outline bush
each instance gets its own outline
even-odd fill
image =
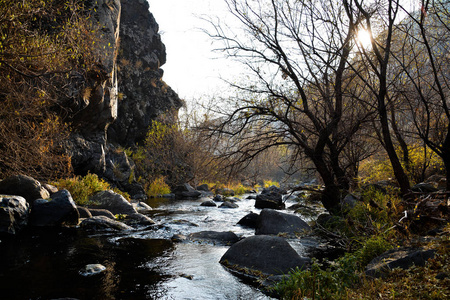
[[[156,178],[151,182],[149,183],[145,190],[148,197],[158,197],[165,194],[169,194],[171,192],[170,188],[166,182],[165,181],[165,177],[161,176]]]
[[[51,183],[60,189],[67,189],[71,194],[75,202],[79,205],[87,205],[91,204],[89,197],[90,198],[94,194],[101,191],[108,190],[112,190],[117,193],[122,195],[125,199],[130,200],[130,196],[126,193],[122,192],[115,188],[111,188],[109,184],[101,179],[95,174],[88,173],[85,177],[78,176],[74,177],[65,179],[61,179]]]
[[[63,144],[70,131],[66,120],[67,108],[62,104],[66,101],[72,104],[77,100],[73,95],[73,73],[82,76],[94,65],[92,49],[93,35],[90,29],[91,24],[81,1],[75,0],[50,1],[32,0],[22,1],[10,0],[0,0],[0,170],[0,177],[5,177],[12,174],[23,173],[40,180],[70,176],[71,170],[70,158],[65,154]]]
[[[348,293],[350,289],[358,286],[361,282],[362,272],[367,264],[374,258],[386,251],[392,248],[392,245],[380,236],[376,236],[367,240],[358,251],[352,253],[348,253],[334,262],[330,263],[328,268],[324,268],[324,266],[316,260],[314,260],[310,270],[301,270],[297,269],[289,273],[274,289],[283,299],[303,299],[306,297],[320,299],[348,299]]]

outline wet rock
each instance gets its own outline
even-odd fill
[[[183,242],[187,240],[187,237],[181,234],[176,234],[172,236],[171,240],[175,243],[179,243]]]
[[[54,193],[58,192],[58,188],[50,184],[46,183],[42,184],[42,186],[47,190],[50,195],[54,194]]]
[[[273,185],[272,186],[265,188],[261,191],[261,194],[269,194],[273,193],[280,194],[286,194],[286,192],[285,190]]]
[[[64,224],[67,225],[77,225],[79,221],[79,214],[76,205],[68,191],[64,189],[52,195],[51,201],[40,199],[34,201],[30,214],[30,225],[35,226],[60,226]]]
[[[210,200],[207,200],[203,202],[199,205],[202,206],[213,207],[217,207],[216,203],[214,201]]]
[[[370,262],[366,268],[365,273],[367,276],[376,278],[380,277],[384,277],[389,271],[395,268],[407,269],[414,265],[419,266],[424,266],[428,259],[435,257],[436,250],[432,249],[430,250],[426,250],[419,248],[402,248],[390,250],[375,258]]]
[[[169,224],[186,225],[195,227],[199,227],[199,225],[190,221],[181,219],[175,219],[177,220],[173,220],[169,222]]]
[[[228,201],[226,201],[222,203],[219,207],[220,208],[238,208],[239,206],[235,203]]]
[[[214,196],[213,201],[218,202],[222,202],[224,201],[224,197],[222,195],[218,194]]]
[[[91,212],[89,211],[90,210],[84,207],[78,206],[77,205],[77,209],[80,216],[80,218],[91,218],[92,216]]]
[[[93,217],[98,216],[104,216],[110,219],[111,219],[115,220],[115,216],[108,210],[104,209],[99,209],[89,208],[89,211]]]
[[[139,212],[143,212],[152,210],[152,209],[149,205],[144,202],[140,201],[132,201],[131,203],[135,210]]]
[[[94,231],[101,230],[133,230],[133,228],[127,225],[117,221],[111,219],[105,216],[94,216],[94,217],[83,220],[80,225],[81,227],[82,228],[90,230],[96,230]]]
[[[154,225],[155,223],[151,218],[145,215],[138,213],[133,213],[135,214],[127,215],[126,218],[126,223],[129,225]]]
[[[252,212],[245,216],[240,220],[238,222],[239,225],[251,228],[256,228],[259,215],[255,213]]]
[[[24,175],[14,175],[16,176],[11,176],[1,181],[0,182],[0,194],[21,196],[26,199],[29,204],[32,204],[34,200],[39,199],[48,199],[50,196],[49,192],[42,186],[40,182],[31,177]]]
[[[106,271],[106,267],[100,264],[89,264],[79,271],[79,274],[83,276],[91,276],[99,274],[105,271]]]
[[[208,184],[203,184],[197,187],[198,192],[199,191],[206,191],[206,192],[210,191]]]
[[[234,233],[229,231],[228,232],[206,231],[203,231],[199,232],[193,233],[188,236],[189,240],[199,242],[211,242],[215,244],[221,244],[230,245],[235,243],[239,240],[238,236]]]
[[[90,200],[95,203],[95,209],[106,209],[110,211],[114,215],[118,214],[122,214],[131,215],[137,213],[137,212],[131,203],[127,201],[124,197],[110,190],[102,191],[97,193],[92,196]]]
[[[279,212],[275,210],[269,209],[263,209],[260,214],[258,218],[255,233],[257,235],[271,235],[286,234],[289,236],[295,236],[299,234],[312,231],[311,230],[310,226],[300,218],[297,216]]]
[[[255,207],[256,208],[265,209],[263,208],[278,209],[284,209],[285,205],[282,200],[282,194],[274,190],[273,191],[269,191],[265,193],[262,193],[256,196]]]
[[[167,194],[162,195],[162,198],[170,199],[174,199],[176,198],[175,194],[171,193]]]
[[[257,195],[253,194],[252,195],[248,195],[246,199],[251,200],[256,200]]]
[[[301,268],[305,268],[310,264],[310,259],[306,258],[301,258],[298,254],[289,244],[284,238],[273,236],[259,235],[246,238],[232,245],[222,257],[220,263],[236,271],[243,273],[262,273],[268,275],[280,275],[288,273],[292,269],[297,267]]]
[[[235,203],[240,201],[240,199],[236,197],[226,197],[225,196],[224,201],[228,201],[229,202]]]
[[[176,198],[183,199],[195,199],[201,196],[202,194],[198,191],[195,190],[190,184],[186,183],[182,185],[180,185],[174,188],[173,193],[175,194]]]
[[[0,195],[0,234],[5,233],[15,235],[28,224],[29,210],[29,206],[28,202],[24,198],[20,196],[16,196]]]

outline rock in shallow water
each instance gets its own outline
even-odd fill
[[[106,270],[106,267],[100,264],[89,264],[79,271],[79,274],[83,276],[90,276],[102,273],[103,272]]]
[[[268,275],[277,275],[286,274],[292,269],[297,267],[302,268],[306,268],[310,262],[310,258],[301,258],[298,254],[289,244],[286,240],[280,237],[272,236],[260,235],[246,238],[232,245],[222,257],[220,263],[233,270],[242,273],[262,273]]]
[[[23,197],[19,196],[0,196],[0,233],[16,234],[20,230],[27,225],[28,221],[29,209],[29,205]]]

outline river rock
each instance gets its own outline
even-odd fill
[[[214,201],[210,200],[207,200],[203,202],[199,205],[201,206],[212,207],[217,207],[216,203]]]
[[[24,197],[18,196],[9,196],[5,195],[0,197],[0,233],[15,234],[17,233],[28,224],[29,210],[29,205]]]
[[[89,211],[93,217],[98,216],[104,216],[111,219],[115,220],[115,216],[108,210],[104,209],[99,209],[89,208]]]
[[[218,207],[221,208],[238,208],[239,206],[235,203],[229,201],[225,201]]]
[[[128,225],[154,225],[155,223],[151,218],[147,216],[140,213],[136,213],[128,215],[127,214],[126,220],[125,220]]]
[[[68,191],[64,189],[52,195],[51,202],[43,199],[38,199],[34,201],[30,214],[30,225],[35,226],[60,226],[64,224],[69,225],[77,225],[79,222],[79,214],[76,205]]]
[[[289,236],[295,236],[298,234],[311,231],[311,227],[305,222],[297,216],[280,212],[270,209],[263,209],[260,214],[258,218],[255,233],[257,235],[271,235],[286,234]]]
[[[202,195],[201,192],[195,190],[190,184],[186,183],[185,183],[174,188],[173,193],[175,194],[176,198],[183,199],[195,199],[201,196]]]
[[[97,209],[106,209],[110,211],[114,215],[118,214],[122,214],[131,215],[137,213],[137,212],[131,203],[126,200],[123,196],[114,192],[110,190],[102,191],[97,193],[92,196],[90,200],[95,203],[96,203],[94,207]]]
[[[84,208],[86,207],[77,206],[77,208],[80,218],[90,218],[92,217],[92,213],[88,210],[90,209]]]
[[[218,202],[222,202],[224,201],[224,197],[222,195],[218,194],[214,196],[213,201]]]
[[[255,213],[252,212],[243,217],[241,220],[239,220],[237,224],[238,224],[242,226],[252,228],[256,228],[259,215]]]
[[[395,268],[407,269],[414,265],[419,266],[424,266],[428,259],[434,258],[436,251],[435,249],[426,250],[419,248],[414,248],[408,247],[406,248],[394,249],[390,250],[375,258],[370,262],[366,268],[365,273],[367,276],[376,278],[383,277],[391,270]]]
[[[253,272],[257,273],[261,272],[267,275],[277,275],[286,274],[291,270],[297,267],[301,268],[305,268],[310,264],[310,259],[306,258],[301,258],[298,254],[289,244],[284,238],[273,236],[259,235],[246,238],[232,245],[222,257],[220,263],[234,270],[242,273]]]
[[[133,230],[133,228],[127,225],[117,221],[111,219],[105,216],[93,216],[95,217],[85,219],[81,222],[80,226],[85,229],[92,230]]]
[[[229,231],[225,232],[209,231],[203,231],[199,232],[193,233],[188,236],[189,240],[193,241],[202,242],[211,242],[215,244],[221,244],[230,245],[235,243],[239,240],[238,236],[234,233]]]
[[[152,207],[151,207],[147,204],[145,202],[139,201],[132,201],[131,203],[135,210],[139,212],[148,211],[152,210]]]
[[[265,193],[262,193],[256,196],[255,207],[256,208],[265,209],[263,208],[278,209],[284,209],[285,205],[282,200],[282,194],[277,191],[273,190],[274,191],[269,191]]]
[[[26,199],[28,203],[32,204],[34,200],[39,199],[48,199],[50,196],[48,191],[42,186],[40,182],[31,177],[24,175],[17,175],[8,177],[0,182],[0,194],[12,195],[16,195],[21,196]]]
[[[199,191],[203,191],[208,192],[210,191],[208,184],[204,184],[197,186],[197,190]]]
[[[106,271],[106,267],[100,264],[89,264],[79,271],[79,274],[83,276],[90,276],[99,274],[105,271]]]

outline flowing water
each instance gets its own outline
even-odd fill
[[[194,232],[209,230],[216,231],[232,231],[242,237],[253,235],[255,230],[243,228],[236,224],[241,218],[252,211],[259,213],[254,207],[254,200],[243,200],[238,202],[239,208],[235,209],[200,206],[201,200],[181,200],[153,199],[148,202],[155,209],[148,214],[160,225],[131,232],[117,233],[90,233],[76,228],[38,229],[22,232],[17,238],[0,238],[0,299],[53,299],[64,298],[87,299],[251,299],[271,299],[253,285],[234,276],[219,264],[219,260],[229,246],[195,242],[173,244],[170,239],[175,234],[187,235]],[[80,275],[80,271],[86,264],[103,264],[107,268],[103,273],[86,277]],[[304,246],[299,241],[291,241],[291,245],[300,253],[304,252]]]

